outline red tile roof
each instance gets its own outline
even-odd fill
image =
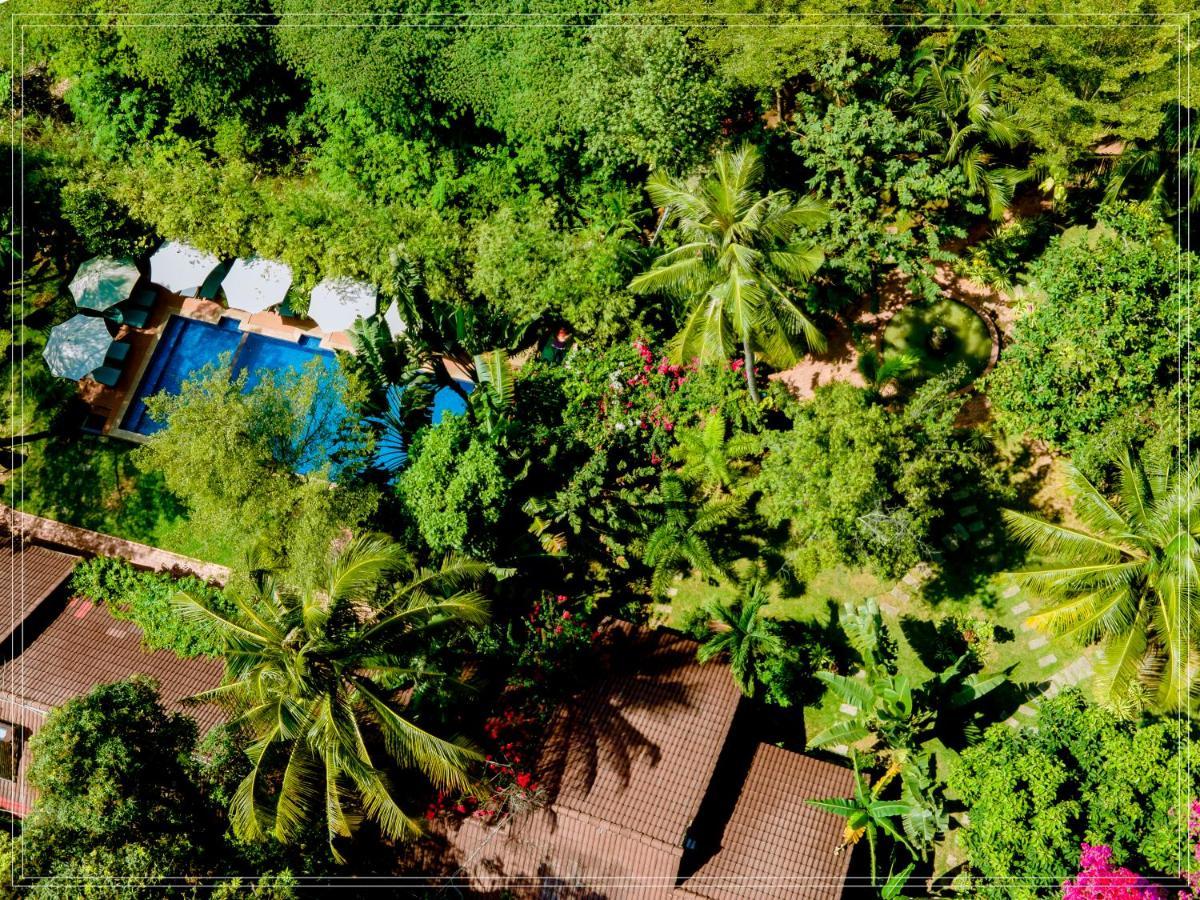
[[[138,675],[150,676],[158,682],[160,695],[167,709],[182,710],[181,699],[219,684],[223,662],[204,658],[181,659],[169,651],[147,652],[141,645],[141,633],[135,624],[114,619],[106,609],[82,598],[67,599],[61,592],[52,600],[46,600],[62,586],[78,558],[30,546],[20,548],[10,544],[7,548],[0,544],[0,571],[15,573],[6,581],[0,575],[0,586],[7,584],[11,609],[30,605],[20,591],[29,585],[30,561],[37,559],[37,592],[44,593],[35,610],[14,633],[10,651],[0,666],[0,719],[25,728],[25,740],[38,730],[50,710],[98,685]],[[22,815],[32,800],[24,779],[29,754],[25,751],[16,782],[0,778],[0,806]],[[216,706],[188,707],[203,733],[222,719]],[[24,581],[19,574],[21,564],[27,568]]]
[[[696,643],[669,632],[641,630],[622,623],[607,630],[609,673],[575,702],[565,704],[556,719],[537,771],[551,795],[548,807],[521,813],[498,827],[471,817],[444,834],[455,880],[475,890],[539,898],[551,889],[565,896],[635,900],[699,897],[712,900],[839,897],[850,854],[834,855],[842,828],[839,818],[816,810],[803,801],[853,793],[852,772],[769,745],[759,745],[717,850],[694,875],[677,887],[686,839],[714,778],[741,697],[725,666],[696,664]]]
[[[837,900],[849,867],[849,852],[835,853],[841,842],[844,819],[810,806],[805,800],[853,796],[854,774],[848,769],[766,744],[759,745],[737,801],[724,832],[720,848],[683,886],[684,893],[713,900]]]
[[[605,630],[604,646],[607,674],[575,702],[563,705],[554,721],[537,770],[551,797],[548,808],[524,814],[498,830],[471,819],[449,836],[460,871],[477,889],[517,889],[552,883],[576,884],[624,900],[669,896],[679,870],[685,837],[706,793],[741,696],[725,667],[697,665],[696,643],[666,631],[648,631],[619,622]]]

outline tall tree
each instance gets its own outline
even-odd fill
[[[225,646],[226,671],[222,685],[196,698],[227,704],[254,736],[247,752],[253,767],[234,794],[230,814],[236,834],[254,840],[270,832],[283,842],[298,835],[316,811],[325,817],[331,851],[340,860],[334,841],[349,834],[364,815],[376,821],[385,835],[394,838],[412,837],[419,826],[401,807],[395,777],[417,772],[442,789],[469,787],[468,767],[477,756],[466,745],[434,736],[417,722],[405,698],[406,688],[451,677],[425,667],[424,656],[430,636],[437,631],[487,620],[487,605],[480,595],[465,587],[485,572],[483,564],[450,559],[439,570],[416,570],[407,581],[391,589],[385,580],[405,567],[406,555],[399,546],[380,536],[362,534],[331,555],[322,579],[298,587],[279,583],[268,573],[250,570],[250,595],[237,599],[237,612],[225,615],[194,596],[180,595],[175,604],[185,618],[209,629]]]
[[[1118,463],[1117,492],[1111,499],[1074,468],[1069,476],[1081,527],[1056,524],[1006,509],[1005,516],[1012,534],[1047,560],[1043,566],[1015,573],[1018,580],[1049,604],[1028,619],[1034,626],[1055,634],[1070,634],[1101,645],[1100,685],[1110,701],[1121,704],[1140,684],[1160,709],[1189,708],[1196,693],[1200,662],[1195,639],[1200,632],[1200,610],[1193,601],[1200,587],[1200,467],[1194,459],[1181,466],[1154,454],[1144,459],[1130,449]]]
[[[682,297],[689,306],[684,326],[672,345],[676,361],[727,359],[740,343],[749,391],[756,403],[759,398],[754,370],[756,352],[779,368],[794,364],[802,346],[821,349],[825,340],[805,309],[800,292],[823,263],[824,253],[802,233],[821,224],[827,218],[823,204],[812,195],[797,199],[785,191],[762,192],[763,166],[760,151],[748,144],[736,150],[717,153],[713,173],[695,187],[657,172],[650,180],[647,189],[654,204],[663,210],[664,222],[676,218],[683,242],[660,256],[649,270],[634,278],[629,287],[637,293],[664,292]]]

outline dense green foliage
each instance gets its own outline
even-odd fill
[[[801,577],[809,577],[821,568],[844,563],[872,565],[887,573],[899,574],[929,554],[939,521],[946,515],[957,481],[975,481],[984,489],[982,452],[969,433],[954,426],[960,402],[946,397],[946,379],[935,379],[918,391],[900,415],[888,411],[866,391],[842,383],[819,388],[811,400],[795,405],[790,430],[772,434],[756,486],[763,496],[759,507],[768,524],[787,524],[792,535],[790,562]]]
[[[1184,89],[1183,0],[938,2],[895,7],[870,0],[775,5],[743,0],[704,10],[676,2],[392,4],[381,0],[9,1],[24,42],[0,50],[15,88],[3,121],[21,161],[22,203],[0,230],[14,273],[0,289],[10,316],[0,335],[6,377],[4,499],[23,509],[224,563],[250,556],[223,592],[97,559],[79,568],[73,588],[142,627],[149,648],[224,657],[227,680],[216,692],[243,717],[200,752],[190,727],[137,685],[107,688],[54,714],[35,773],[44,791],[25,838],[56,877],[30,892],[50,895],[86,874],[94,897],[122,896],[166,870],[229,874],[321,870],[344,854],[356,875],[395,874],[420,816],[501,815],[544,798],[532,768],[554,709],[597,678],[604,616],[689,627],[709,665],[727,661],[748,703],[791,707],[805,721],[769,714],[769,740],[796,749],[857,744],[855,797],[818,798],[867,843],[886,898],[943,888],[937,868],[964,847],[975,875],[1062,882],[1082,840],[1112,843],[1119,862],[1173,874],[1166,832],[1191,796],[1169,797],[1162,772],[1180,759],[1173,718],[1127,722],[1075,698],[1044,703],[1040,732],[979,729],[1016,712],[1062,667],[1115,658],[1120,683],[1190,688],[1198,646],[1191,627],[1171,631],[1190,594],[1193,537],[1177,526],[1191,501],[1190,443],[1176,418],[1187,393],[1187,228],[1196,222],[1197,131]],[[378,287],[381,312],[354,325],[337,375],[320,368],[247,380],[213,367],[148,405],[163,427],[143,447],[78,433],[84,405],[40,361],[48,330],[75,311],[66,283],[83,259],[102,252],[143,258],[162,239],[186,240],[220,256],[264,255],[292,266],[289,311],[302,315],[318,279],[348,274]],[[978,306],[1002,336],[998,368],[982,381],[953,367],[942,295]],[[1078,518],[1062,525],[1061,454],[1089,477]],[[1173,705],[1124,688],[1098,697],[1129,718]],[[883,341],[896,314],[922,320],[908,361]],[[951,820],[942,787],[948,769],[972,820]],[[1050,645],[1018,634],[1027,599]],[[437,391],[454,392],[464,410],[433,418]],[[289,896],[291,877],[268,875],[257,895]],[[1129,444],[1153,465],[1112,464]],[[998,501],[1018,509],[1006,538]],[[469,698],[451,673],[479,676]]]
[[[70,585],[72,591],[94,602],[103,604],[115,618],[131,621],[141,629],[144,647],[151,650],[171,650],[182,658],[199,655],[218,656],[221,648],[200,630],[183,621],[170,610],[170,599],[180,590],[205,597],[210,604],[219,608],[224,605],[221,591],[208,585],[193,577],[175,578],[167,574],[136,569],[122,559],[107,557],[96,557],[80,564],[72,574]]]
[[[1196,789],[1185,778],[1192,771],[1185,728],[1168,721],[1138,726],[1087,702],[1075,691],[1043,702],[1036,728],[1015,732],[1004,726],[993,726],[981,743],[963,753],[961,765],[949,775],[949,784],[969,808],[970,824],[961,837],[979,879],[970,889],[979,896],[1031,898],[1044,896],[1034,885],[987,880],[1020,878],[1032,882],[1055,883],[1075,866],[1081,841],[1111,844],[1120,863],[1139,871],[1170,876],[1187,869],[1187,849],[1181,840],[1189,799]]]
[[[278,867],[265,856],[248,859],[242,846],[226,840],[223,812],[215,797],[211,775],[197,752],[195,723],[184,714],[165,711],[151,682],[137,679],[100,686],[53,711],[30,744],[29,781],[40,792],[34,810],[24,822],[15,855],[16,876],[32,880],[31,897],[62,897],[64,892],[95,898],[135,898],[150,889],[168,897],[195,898],[196,890],[183,879],[251,874],[249,896],[270,900],[286,900],[294,896],[295,881],[286,870],[276,876],[267,870]]]
[[[1102,210],[1099,222],[1092,230],[1077,227],[1052,241],[1046,253],[1031,267],[1029,296],[1033,309],[1017,321],[1012,342],[989,381],[988,392],[997,405],[1000,423],[1012,430],[1046,440],[1065,450],[1078,452],[1090,472],[1118,450],[1123,441],[1152,435],[1156,409],[1173,410],[1182,375],[1179,352],[1186,299],[1177,248],[1160,222],[1145,208],[1119,207]]]

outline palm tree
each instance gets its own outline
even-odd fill
[[[251,568],[250,595],[236,598],[236,608],[229,613],[183,593],[174,602],[183,619],[203,627],[223,644],[226,667],[223,684],[192,699],[220,703],[234,712],[233,725],[248,728],[253,740],[247,751],[252,768],[231,799],[231,821],[238,836],[251,841],[272,832],[281,842],[294,838],[318,811],[324,816],[331,850],[340,862],[334,840],[348,836],[364,815],[376,821],[384,834],[397,839],[417,835],[420,827],[399,805],[394,777],[417,772],[441,789],[468,789],[468,768],[478,755],[462,743],[440,738],[425,730],[407,710],[406,689],[450,676],[426,668],[422,661],[430,636],[441,630],[487,620],[487,603],[467,586],[483,575],[483,564],[450,559],[439,570],[415,570],[408,581],[392,589],[386,580],[406,567],[406,553],[381,535],[356,536],[331,556],[319,583],[295,588]]]
[[[1179,110],[1172,110],[1153,142],[1126,146],[1117,160],[1105,190],[1104,199],[1109,203],[1127,194],[1144,200],[1160,210],[1166,219],[1181,213],[1200,214],[1200,192],[1195,191],[1195,184],[1200,178],[1200,128],[1190,123],[1181,125]]]
[[[644,562],[653,568],[652,591],[660,596],[665,592],[672,577],[682,569],[695,569],[708,578],[715,578],[720,571],[709,545],[709,532],[730,520],[740,509],[741,501],[730,498],[714,498],[697,507],[689,498],[680,479],[673,475],[665,475],[661,481],[662,507],[660,520],[646,539],[643,555]]]
[[[760,667],[766,660],[783,654],[786,649],[777,624],[763,614],[763,608],[770,601],[762,572],[757,569],[739,581],[738,596],[730,603],[712,602],[704,608],[710,619],[710,636],[698,647],[697,660],[703,664],[715,658],[727,656],[734,681],[746,696],[753,697],[760,682],[759,673]]]
[[[727,494],[735,483],[744,460],[760,451],[762,442],[755,436],[737,430],[728,435],[724,415],[719,411],[708,416],[700,426],[676,431],[677,445],[671,449],[671,457],[681,464],[677,474],[686,484],[699,485],[706,494],[717,496]]]
[[[759,399],[753,365],[756,351],[778,368],[794,364],[803,344],[815,349],[823,348],[825,340],[804,309],[798,291],[806,285],[824,260],[823,252],[799,232],[822,224],[828,216],[822,203],[812,196],[795,199],[786,191],[761,192],[762,160],[757,148],[747,145],[736,150],[719,152],[714,161],[715,172],[694,188],[656,172],[647,187],[653,203],[664,210],[664,219],[676,217],[684,243],[660,256],[649,270],[634,278],[629,287],[637,293],[664,292],[681,297],[690,305],[683,328],[672,344],[676,361],[727,359],[740,342],[749,391],[755,403]]]
[[[869,777],[861,773],[857,755],[852,755],[855,777],[853,798],[832,798],[805,801],[816,808],[844,817],[846,821],[842,842],[837,849],[839,853],[854,845],[865,835],[868,839],[872,885],[876,882],[877,866],[877,844],[879,832],[883,832],[908,850],[914,858],[917,853],[905,836],[891,820],[895,818],[913,814],[916,805],[910,800],[880,800],[882,792],[901,770],[899,763],[895,763],[871,786]]]
[[[1031,625],[1054,634],[1069,634],[1101,645],[1099,676],[1101,689],[1114,702],[1128,696],[1132,683],[1139,682],[1152,693],[1159,709],[1188,708],[1195,693],[1200,661],[1196,646],[1200,605],[1194,602],[1200,590],[1200,469],[1194,459],[1181,467],[1164,456],[1141,457],[1130,448],[1119,462],[1115,496],[1109,498],[1074,468],[1069,477],[1081,528],[1062,526],[1007,509],[1004,514],[1013,536],[1048,560],[1043,567],[1014,573],[1019,582],[1050,605],[1028,618]]]
[[[1027,171],[1011,167],[992,167],[993,153],[989,148],[1014,149],[1022,140],[1025,133],[1013,112],[997,104],[1001,71],[986,52],[978,51],[961,64],[930,54],[925,57],[926,64],[915,77],[912,95],[916,101],[916,110],[934,121],[946,144],[945,162],[959,164],[971,190],[983,195],[992,219],[1000,219],[1010,203],[1016,187],[1027,175]]]

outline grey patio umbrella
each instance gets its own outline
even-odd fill
[[[98,311],[102,311],[128,299],[139,278],[139,272],[131,260],[106,257],[97,257],[87,261],[80,266],[69,288],[79,307]]]
[[[54,327],[42,355],[55,375],[78,381],[103,365],[113,339],[104,320],[98,317],[77,314],[65,322]]]

